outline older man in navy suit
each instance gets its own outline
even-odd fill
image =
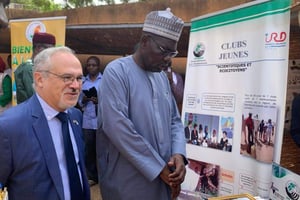
[[[69,48],[65,47],[55,47],[44,50],[35,57],[33,71],[35,94],[28,100],[4,112],[0,117],[0,180],[1,184],[8,188],[9,200],[16,200],[20,199],[25,200],[86,200],[90,199],[90,192],[88,183],[85,172],[83,153],[84,146],[81,125],[82,119],[81,112],[73,107],[77,102],[81,88],[83,75],[80,62]],[[57,116],[58,113],[63,113],[68,117],[68,121],[65,121],[66,127],[68,126],[69,132],[62,128],[62,123]],[[76,196],[73,192],[74,177],[78,177]],[[69,166],[69,158],[73,156],[73,171],[71,172]],[[65,140],[65,131],[69,137],[69,142],[66,146]],[[69,151],[64,148],[70,146]]]

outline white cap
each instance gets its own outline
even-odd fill
[[[178,42],[179,39],[184,25],[184,23],[182,19],[177,17],[172,13],[170,8],[165,9],[167,10],[159,11],[153,11],[149,13],[146,17],[143,28],[143,31],[155,34],[156,35],[171,39]]]

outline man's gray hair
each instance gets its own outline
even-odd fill
[[[64,46],[59,46],[61,47],[51,47],[43,50],[35,56],[33,63],[33,72],[40,71],[46,71],[50,69],[52,65],[51,61],[51,57],[55,54],[61,52],[66,52],[75,55],[73,50],[68,47]]]

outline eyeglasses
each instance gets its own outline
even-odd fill
[[[53,75],[60,79],[66,84],[69,85],[67,84],[72,84],[75,80],[76,78],[76,81],[80,84],[82,84],[83,80],[83,75],[78,76],[76,77],[70,74],[64,74],[60,75],[52,72],[50,71],[42,71],[40,72],[45,72]]]
[[[164,48],[158,44],[158,43],[153,37],[149,36],[156,45],[161,52],[161,54],[165,57],[171,57],[171,58],[175,57],[178,53],[178,51],[174,51],[173,53],[173,51],[169,51]]]

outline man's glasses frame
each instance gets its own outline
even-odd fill
[[[72,84],[75,80],[76,78],[76,81],[80,84],[84,83],[83,82],[84,76],[82,75],[75,77],[74,75],[68,74],[57,74],[52,72],[48,70],[42,70],[44,71],[40,71],[38,72],[43,72],[48,73],[55,76],[56,77],[60,79],[66,84]]]
[[[169,51],[164,48],[158,44],[158,43],[152,36],[148,35],[156,45],[161,52],[161,54],[165,57],[171,57],[171,58],[175,57],[178,53],[177,49],[176,51]]]

